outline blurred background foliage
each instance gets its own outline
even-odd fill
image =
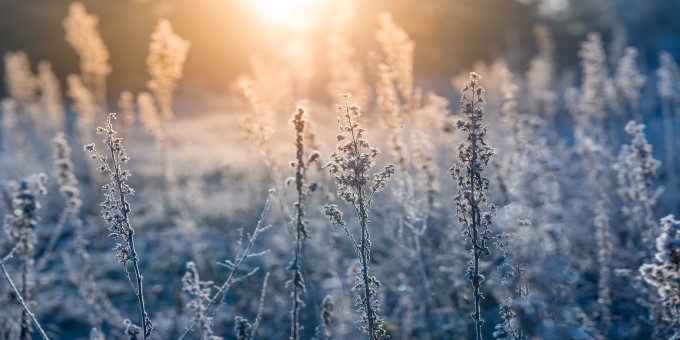
[[[661,49],[680,56],[680,21],[676,18],[680,10],[680,0],[647,1],[631,0],[369,0],[358,2],[355,24],[352,28],[357,60],[366,63],[368,51],[380,50],[373,34],[378,26],[377,13],[388,10],[416,43],[415,70],[417,82],[427,89],[434,89],[445,95],[456,93],[448,84],[452,75],[471,69],[475,61],[490,61],[503,55],[514,70],[527,70],[530,56],[537,52],[531,28],[538,23],[547,24],[553,31],[557,48],[557,63],[562,71],[576,69],[578,44],[589,31],[600,32],[606,45],[614,44],[636,46],[640,52],[640,64],[652,70],[658,66],[657,54]],[[314,48],[311,52],[315,67],[313,84],[325,84],[329,75],[325,54],[330,20],[342,2],[332,1],[333,6],[322,6],[313,13],[298,13],[288,18],[289,22],[310,21],[309,29],[304,32],[295,31],[288,25],[263,22],[250,4],[253,0],[124,0],[115,1],[83,0],[89,12],[100,16],[100,31],[109,49],[114,71],[108,80],[112,102],[122,90],[137,91],[144,88],[147,77],[145,65],[149,35],[157,19],[163,16],[171,21],[176,32],[190,41],[192,45],[178,99],[201,98],[200,94],[223,94],[229,90],[237,77],[248,70],[252,55],[274,53],[293,37],[303,34]],[[27,51],[32,63],[42,60],[50,60],[59,79],[78,70],[78,57],[66,42],[61,22],[66,15],[70,0],[1,0],[0,5],[0,54],[17,50]],[[309,94],[312,99],[323,99],[326,94],[322,86],[310,86],[320,90]],[[6,89],[2,88],[0,94],[6,96]],[[4,77],[4,70],[0,69],[0,77]],[[619,57],[611,55],[612,61]]]

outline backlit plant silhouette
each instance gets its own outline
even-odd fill
[[[492,218],[496,208],[492,204],[488,211],[483,208],[488,202],[487,194],[491,181],[482,174],[494,153],[493,149],[487,145],[484,139],[486,135],[486,128],[482,123],[483,118],[484,88],[479,84],[480,76],[473,72],[462,91],[461,110],[466,120],[459,120],[457,124],[458,128],[467,133],[466,140],[458,146],[458,162],[451,167],[450,174],[457,183],[458,187],[458,192],[454,199],[458,215],[458,221],[464,227],[463,235],[471,244],[471,252],[473,257],[464,275],[472,284],[475,303],[474,311],[471,315],[475,322],[476,336],[478,340],[482,339],[482,327],[484,320],[481,315],[481,301],[484,297],[480,290],[485,278],[480,272],[480,258],[490,255],[490,251],[486,244],[491,235]]]
[[[372,206],[372,199],[375,194],[385,188],[387,182],[394,173],[394,165],[386,165],[382,171],[371,176],[369,172],[374,165],[379,151],[370,145],[364,137],[365,131],[357,121],[361,115],[359,106],[348,104],[349,94],[344,94],[345,106],[338,105],[338,110],[344,113],[338,119],[340,133],[337,137],[336,149],[331,156],[331,161],[325,165],[335,180],[338,187],[338,196],[353,208],[360,226],[361,235],[358,243],[343,220],[342,214],[334,204],[324,207],[327,216],[334,224],[343,228],[356,249],[361,267],[361,272],[357,273],[353,290],[357,291],[359,295],[356,302],[361,317],[357,324],[362,331],[368,335],[370,340],[386,338],[386,333],[383,327],[383,321],[379,314],[379,302],[376,295],[381,283],[373,276],[369,275],[369,265],[371,258],[371,243],[369,229],[369,213]]]

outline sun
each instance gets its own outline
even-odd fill
[[[267,24],[280,25],[296,30],[305,30],[310,28],[312,22],[311,18],[318,5],[324,1],[318,0],[251,0],[252,6],[258,13],[262,20]]]

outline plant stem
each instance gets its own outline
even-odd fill
[[[34,325],[42,339],[49,340],[46,334],[32,312],[29,309],[20,293],[12,280],[7,272],[3,262],[4,261],[0,260],[0,268],[5,278],[8,282],[10,286],[18,301],[22,307],[24,311],[23,315],[29,318]]]
[[[24,252],[21,257],[22,262],[21,269],[21,276],[22,280],[21,291],[21,296],[28,298],[28,287],[29,255]],[[21,317],[21,331],[20,338],[23,340],[30,340],[30,327],[29,318],[24,310]],[[28,243],[26,239],[24,239],[20,242],[24,243],[24,249],[28,249]]]
[[[374,328],[373,311],[371,305],[371,297],[369,284],[368,267],[368,263],[370,250],[368,244],[367,215],[365,209],[364,196],[365,194],[362,187],[360,188],[358,201],[359,205],[360,222],[362,231],[361,238],[361,249],[360,256],[361,254],[362,274],[364,283],[365,295],[364,303],[366,310],[368,323],[369,339],[374,340]]]
[[[371,297],[369,284],[368,265],[370,251],[368,241],[367,218],[367,214],[364,200],[365,198],[365,193],[363,187],[358,186],[354,189],[357,191],[358,199],[358,208],[359,220],[361,227],[361,238],[360,257],[362,268],[362,274],[365,293],[364,306],[366,308],[369,336],[370,340],[374,340],[374,328],[373,311],[371,305]],[[345,105],[347,113],[348,123],[350,130],[356,155],[359,155],[358,145],[357,142],[349,112],[349,107],[346,98],[345,100]],[[357,179],[360,175],[355,168],[355,175]]]
[[[482,175],[478,173],[477,166],[477,133],[471,133],[472,157],[470,163],[469,173],[471,178],[471,193],[470,197],[472,225],[473,233],[472,237],[474,261],[473,291],[475,298],[475,312],[473,316],[475,323],[477,340],[482,340],[482,336],[481,303],[482,296],[480,292],[480,287],[481,283],[479,279],[479,259],[481,255],[481,250],[478,244],[479,212],[479,208],[478,203],[475,197],[475,178]],[[472,87],[472,107],[471,109],[474,114],[476,104],[475,97],[476,92],[474,85]],[[471,129],[476,129],[477,121],[476,116],[472,114],[471,125]]]
[[[139,259],[137,255],[133,237],[134,233],[134,229],[130,225],[128,213],[130,212],[130,206],[124,195],[122,175],[120,166],[121,162],[114,149],[113,144],[109,145],[114,166],[114,178],[120,198],[121,206],[121,211],[127,232],[127,240],[130,251],[130,257],[133,263],[133,267],[137,285],[136,293],[138,300],[143,331],[143,336],[144,340],[148,339],[151,332],[150,326],[147,321],[148,318],[143,295],[143,279],[139,267]]]
[[[306,201],[305,184],[306,166],[304,162],[304,146],[303,142],[304,126],[304,122],[302,119],[302,112],[299,107],[293,121],[296,127],[296,137],[295,141],[296,147],[296,160],[295,183],[298,196],[296,207],[296,228],[294,258],[290,269],[293,270],[293,276],[292,283],[293,287],[292,306],[291,334],[290,338],[293,340],[298,340],[300,331],[299,322],[301,303],[300,297],[305,289],[301,270],[303,237],[306,238],[305,223],[305,205]]]

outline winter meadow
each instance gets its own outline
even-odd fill
[[[0,115],[0,211],[4,216],[0,238],[0,339],[680,339],[680,30],[678,1],[592,0],[368,0],[364,1],[260,0],[146,0],[94,1],[4,0],[0,7],[0,49],[3,56]]]

